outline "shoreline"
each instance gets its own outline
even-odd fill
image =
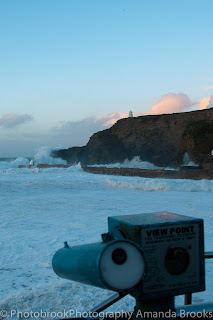
[[[203,180],[201,179],[212,180],[213,178],[213,170],[198,169],[194,168],[193,169],[174,171],[176,170],[152,170],[148,169],[126,168],[119,168],[115,167],[113,168],[109,168],[104,166],[98,167],[94,167],[85,165],[81,165],[82,169],[86,172],[94,174],[116,175],[117,176],[134,176],[148,178],[155,178],[178,179]],[[19,165],[18,168],[43,168],[41,169],[50,168],[68,168],[73,165],[53,164],[55,165],[41,164],[35,165],[37,166],[31,165]]]

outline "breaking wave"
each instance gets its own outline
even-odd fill
[[[107,178],[106,181],[111,187],[116,188],[124,188],[137,190],[152,191],[167,191],[190,192],[213,192],[213,180],[187,180],[181,179],[177,180],[173,179],[158,179],[142,178],[133,180],[131,177],[131,181],[127,181],[122,179],[115,179]]]
[[[0,169],[18,168],[21,165],[27,166],[31,163],[29,162],[32,161],[34,165],[43,164],[53,165],[60,164],[66,165],[67,163],[68,162],[60,158],[55,158],[51,156],[52,151],[62,149],[60,148],[46,147],[42,147],[37,150],[37,152],[34,157],[30,158],[24,157],[19,157],[15,159],[1,159],[0,164]]]
[[[184,153],[183,162],[183,166],[189,166],[198,167],[199,165],[197,164],[193,161],[192,161],[188,152],[186,152]]]
[[[135,156],[132,160],[125,159],[122,163],[105,164],[97,165],[92,165],[90,166],[97,167],[104,166],[110,168],[134,168],[138,169],[157,170],[165,170],[163,169],[172,170],[179,170],[179,168],[177,169],[172,168],[168,167],[161,167],[154,165],[154,164],[147,161],[142,161],[139,156]]]
[[[34,165],[43,164],[53,165],[60,164],[67,165],[67,161],[60,158],[51,157],[51,153],[54,151],[59,150],[63,147],[55,147],[45,146],[38,149],[34,157],[30,158],[23,157],[19,157],[15,159],[1,159],[0,164],[0,169],[4,168],[5,169],[10,167],[15,168],[21,165],[29,166],[31,160]],[[179,170],[179,168],[163,167],[157,166],[147,161],[142,161],[139,156],[135,156],[132,160],[125,159],[122,163],[102,164],[95,164],[90,166],[97,167],[104,166],[108,168],[133,168],[137,169],[156,170]],[[183,166],[199,166],[190,160],[189,154],[185,153],[183,161]]]
[[[34,159],[32,159],[35,165],[40,164],[47,164],[51,165],[58,164],[62,164],[66,165],[67,163],[68,162],[60,158],[53,158],[51,155],[52,151],[55,151],[61,149],[61,147],[56,148],[50,147],[40,147],[38,151],[34,157]]]
[[[20,157],[18,157],[18,158],[10,162],[10,166],[14,168],[16,168],[20,165],[24,165],[28,166],[30,161],[29,160],[28,158]]]

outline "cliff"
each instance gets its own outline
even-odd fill
[[[74,147],[53,152],[53,156],[60,157],[65,160],[70,164],[81,162],[81,164],[105,164],[121,162],[125,159],[131,160],[134,156],[140,156],[141,160],[151,162],[159,166],[177,166],[182,164],[184,152],[188,152],[192,160],[202,165],[209,162],[211,163],[213,157],[209,155],[213,148],[213,109],[182,113],[158,115],[152,115],[121,119],[109,129],[93,134],[85,147]]]

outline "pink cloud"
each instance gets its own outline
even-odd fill
[[[106,115],[101,116],[98,120],[99,121],[100,119],[100,121],[104,120],[102,124],[104,127],[108,127],[111,126],[116,123],[119,119],[126,118],[130,115],[128,113],[124,113],[116,112],[115,113],[111,113]]]
[[[213,96],[208,96],[210,97],[204,97],[200,102],[199,106],[199,110],[201,110],[211,108],[213,107]]]
[[[151,107],[150,114],[162,114],[169,113],[184,112],[195,104],[195,102],[191,101],[189,97],[185,94],[181,93],[176,94],[174,93],[170,93],[163,95],[159,101]]]

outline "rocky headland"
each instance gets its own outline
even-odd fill
[[[179,167],[183,162],[183,158],[186,151],[189,155],[191,160],[198,164],[206,170],[212,170],[213,158],[211,151],[213,148],[213,108],[204,110],[181,113],[157,115],[152,115],[129,118],[121,119],[109,129],[98,132],[92,135],[86,146],[80,147],[71,147],[67,149],[60,150],[52,152],[52,156],[61,158],[65,160],[70,164],[81,162],[81,165],[106,164],[122,162],[126,159],[132,160],[137,155],[143,161],[148,161],[158,166],[165,166]]]

